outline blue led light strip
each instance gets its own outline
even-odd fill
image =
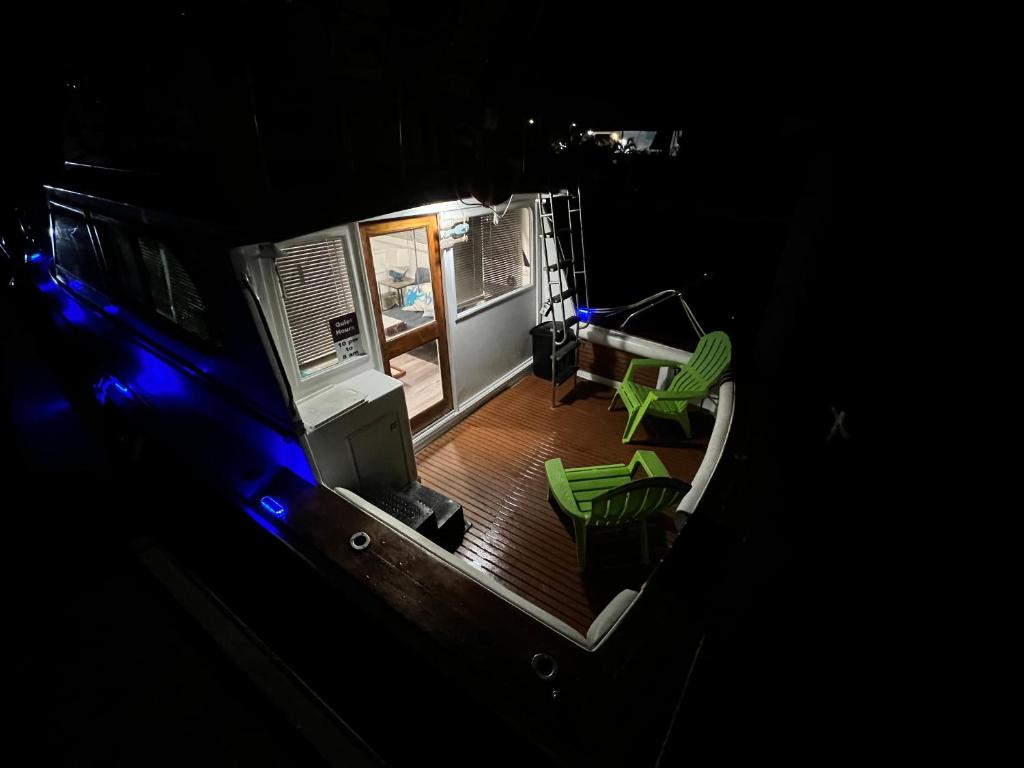
[[[278,501],[272,497],[268,496],[265,496],[260,499],[260,505],[269,513],[276,517],[281,517],[286,511],[285,507]]]

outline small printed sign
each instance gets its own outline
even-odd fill
[[[335,343],[336,353],[339,361],[344,361],[366,354],[362,347],[356,312],[352,312],[330,320],[331,333]]]

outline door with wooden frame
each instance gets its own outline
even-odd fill
[[[413,432],[418,431],[452,410],[452,401],[445,308],[436,217],[424,216],[359,225],[378,335],[383,353],[385,370],[402,382]]]

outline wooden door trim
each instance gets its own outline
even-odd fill
[[[392,357],[409,352],[427,342],[437,338],[433,328],[428,325],[417,327],[410,331],[406,332],[395,338],[386,340],[389,347],[387,354]]]
[[[437,222],[436,216],[429,215],[390,220],[359,223],[359,230],[376,328],[385,372],[390,372],[391,358],[408,352],[431,341],[437,341],[439,364],[441,371],[443,400],[410,420],[411,428],[415,432],[453,409],[447,325]],[[428,259],[431,276],[434,311],[434,322],[414,329],[393,339],[386,339],[384,331],[379,293],[370,241],[370,237],[417,229],[422,227],[427,230]]]
[[[410,419],[411,431],[416,433],[451,411],[451,409],[447,401],[439,401]]]

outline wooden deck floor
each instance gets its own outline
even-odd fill
[[[583,575],[578,570],[571,523],[549,501],[543,461],[560,456],[567,467],[627,462],[638,448],[654,449],[673,475],[690,482],[701,462],[712,423],[710,415],[701,412],[691,415],[694,438],[688,441],[676,423],[646,419],[631,445],[620,444],[626,416],[623,409],[607,412],[612,389],[581,380],[556,409],[550,408],[550,383],[530,376],[497,396],[416,455],[421,481],[463,504],[467,519],[473,524],[457,553],[490,573],[508,587],[583,632],[609,600],[623,588],[639,588],[652,566],[641,565],[638,535],[619,531],[592,536],[588,544],[588,571]],[[667,515],[651,521],[651,563],[655,563],[674,539],[674,529]]]
[[[398,369],[404,372],[399,379],[403,386],[409,417],[413,418],[431,406],[443,400],[443,394],[440,368],[436,361],[436,342],[427,342],[434,348],[426,350],[427,354],[433,352],[433,361],[425,355],[408,353],[396,356],[389,361],[393,369]]]

